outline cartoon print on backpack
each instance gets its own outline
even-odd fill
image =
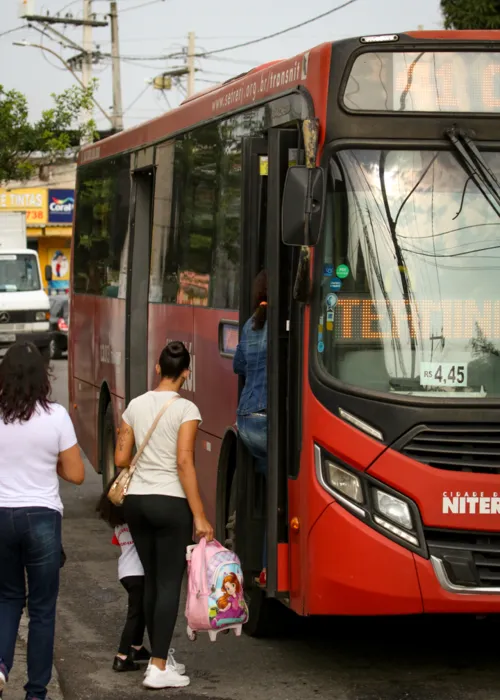
[[[247,607],[243,595],[243,591],[241,582],[238,576],[238,565],[234,564],[224,567],[216,583],[216,587],[209,599],[210,609],[209,617],[212,628],[217,629],[231,625],[242,625],[247,621],[248,615]]]

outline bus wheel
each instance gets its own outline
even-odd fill
[[[112,406],[109,402],[104,417],[101,441],[101,468],[103,487],[105,489],[116,474],[116,470],[114,458],[115,446],[115,432]]]
[[[249,612],[249,619],[243,628],[244,632],[251,637],[262,638],[269,637],[278,623],[278,618],[279,612],[278,608],[280,604],[277,601],[269,599],[264,591],[256,585],[250,585],[245,588],[245,600],[247,604]]]

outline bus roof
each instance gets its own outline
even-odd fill
[[[80,152],[78,160],[80,165],[116,154],[147,146],[200,123],[256,105],[275,95],[285,94],[295,90],[301,85],[306,87],[311,94],[319,94],[318,88],[328,79],[332,43],[325,43],[313,49],[286,60],[268,62],[243,74],[195,95],[185,101],[178,107],[154,119],[85,147]],[[324,99],[326,109],[326,93]]]
[[[263,102],[274,96],[278,97],[291,92],[302,86],[307,89],[314,102],[316,116],[326,114],[327,90],[321,88],[327,84],[329,74],[332,43],[328,42],[286,60],[267,62],[240,75],[205,90],[187,99],[178,107],[154,119],[85,147],[79,153],[78,164],[81,165],[121,153],[146,147],[195,126]],[[474,30],[460,31],[449,30],[423,31],[406,32],[395,36],[420,41],[477,41],[500,42],[500,30],[478,31]],[[355,37],[349,41],[357,41]]]

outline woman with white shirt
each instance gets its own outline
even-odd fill
[[[131,402],[123,415],[115,455],[117,467],[129,467],[134,446],[140,446],[160,411],[168,402],[167,408],[140,457],[124,502],[124,515],[145,572],[145,608],[146,624],[152,647],[152,657],[143,684],[150,688],[181,687],[189,684],[189,677],[180,673],[176,664],[169,660],[169,649],[178,613],[181,587],[186,564],[186,547],[192,542],[193,522],[197,536],[213,540],[213,528],[207,520],[199,492],[194,462],[195,438],[202,417],[194,403],[178,396],[179,391],[189,375],[190,356],[183,343],[176,341],[168,344],[162,352],[156,370],[160,377],[160,382],[156,390],[143,394]]]
[[[47,366],[38,349],[30,343],[19,343],[9,349],[0,366],[0,675],[0,696],[13,664],[15,647],[21,615],[26,601],[25,576],[28,581],[27,603],[30,620],[28,642],[26,700],[44,700],[52,673],[56,610],[61,562],[61,523],[63,508],[59,493],[59,476],[70,483],[81,484],[84,479],[84,466],[71,420],[65,408],[50,400],[51,387]]]

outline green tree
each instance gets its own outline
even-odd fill
[[[500,29],[500,0],[441,0],[441,8],[443,15],[445,28],[450,29],[463,30]]]
[[[30,121],[27,99],[24,94],[16,90],[6,90],[0,84],[0,184],[12,180],[28,180],[36,167],[29,159],[35,153],[50,161],[59,154],[66,153],[78,144],[82,138],[91,141],[95,132],[95,123],[91,120],[80,124],[81,114],[92,106],[94,85],[85,90],[79,87],[71,87],[58,95],[52,94],[53,106],[43,112],[37,121]]]

